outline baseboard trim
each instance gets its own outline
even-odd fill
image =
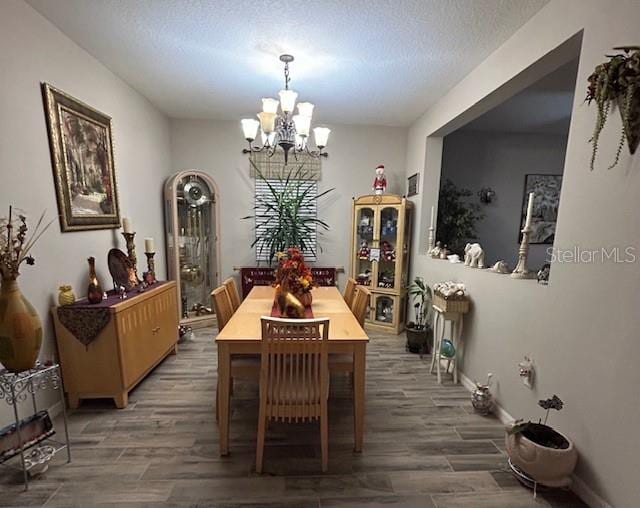
[[[584,481],[574,474],[572,478],[571,490],[583,501],[591,508],[614,508],[596,494]],[[509,425],[516,420],[503,408],[494,401],[494,414],[502,424]],[[462,384],[468,391],[472,392],[475,388],[475,383],[463,373],[459,372],[459,378]]]

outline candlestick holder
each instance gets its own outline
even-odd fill
[[[434,232],[435,230],[433,226],[430,226],[428,230],[429,231],[428,240],[428,244],[427,253],[430,255],[435,245],[435,237]]]
[[[135,273],[136,281],[140,281],[137,270],[137,258],[135,250],[135,243],[134,241],[136,233],[135,232],[131,233],[122,232],[123,237],[125,238],[128,257],[130,261]]]
[[[155,259],[154,261],[155,252],[144,252],[147,259],[147,265],[148,271],[143,274],[144,281],[148,284],[153,284],[156,282],[155,273]]]
[[[521,231],[522,237],[519,249],[517,265],[510,276],[515,279],[532,279],[536,278],[536,274],[527,268],[527,262],[529,247],[529,237],[532,231],[531,226],[525,226]]]

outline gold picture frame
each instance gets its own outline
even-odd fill
[[[104,229],[112,229],[120,227],[120,213],[113,150],[111,119],[112,118],[46,83],[41,83],[42,90],[61,230],[65,232],[72,231]]]

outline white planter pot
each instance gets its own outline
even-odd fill
[[[507,434],[505,439],[507,452],[512,463],[540,484],[551,487],[565,487],[571,484],[571,475],[576,465],[578,454],[572,441],[562,434],[542,424],[531,424],[540,428],[545,427],[549,431],[564,439],[568,444],[568,448],[553,448],[540,445],[532,441],[521,433],[511,435]]]

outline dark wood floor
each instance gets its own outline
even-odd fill
[[[332,380],[330,411],[330,466],[327,475],[320,472],[318,427],[314,425],[272,425],[267,438],[264,475],[257,475],[254,468],[257,419],[256,386],[237,382],[232,404],[231,456],[219,458],[217,430],[213,411],[216,373],[214,330],[205,330],[181,347],[179,355],[169,358],[132,392],[127,410],[117,410],[107,401],[88,401],[70,416],[73,446],[73,462],[67,465],[59,458],[47,473],[34,481],[30,492],[21,492],[20,476],[0,469],[0,506],[93,506],[105,503],[130,507],[147,506],[285,507],[289,508],[320,507],[519,508],[533,506],[585,506],[568,492],[539,493],[537,501],[507,473],[503,444],[503,426],[495,419],[474,414],[466,390],[447,381],[440,387],[428,372],[428,359],[404,352],[403,337],[372,334],[368,357],[365,447],[362,454],[353,454],[352,417],[348,381],[340,376]]]

